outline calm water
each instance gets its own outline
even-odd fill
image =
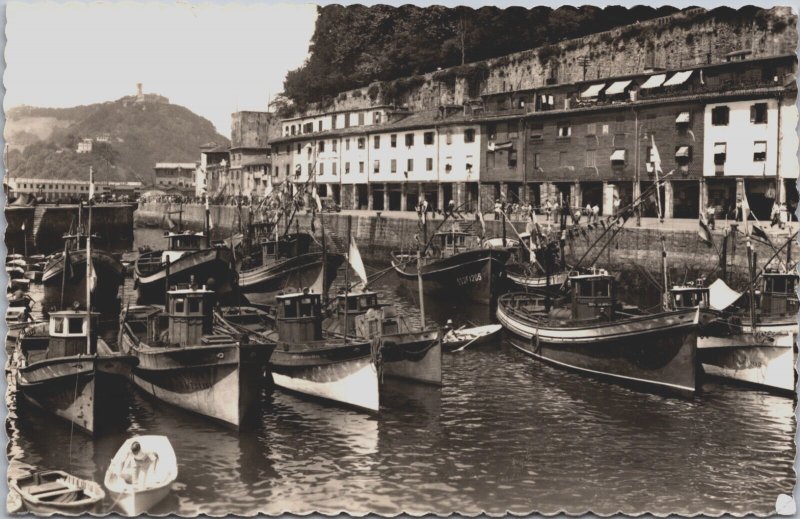
[[[8,427],[11,474],[23,465],[61,469],[100,481],[113,454],[129,434],[165,434],[171,439],[179,461],[179,477],[171,496],[151,513],[210,514],[299,513],[348,511],[354,513],[502,512],[637,513],[772,513],[778,493],[792,493],[795,426],[793,400],[708,382],[692,401],[641,393],[542,365],[501,342],[444,356],[444,385],[441,389],[395,382],[386,385],[378,417],[266,389],[263,393],[261,419],[252,429],[239,435],[131,391],[127,432],[92,440],[80,433],[70,434],[69,426],[25,407],[19,415],[11,398]],[[427,298],[426,308],[437,323],[454,316],[457,323],[486,323],[492,315],[488,307],[460,306]],[[416,315],[416,297],[389,275],[376,284],[386,300],[402,305],[409,315]],[[158,234],[146,229],[136,237],[140,243]],[[134,295],[128,280],[126,298]]]

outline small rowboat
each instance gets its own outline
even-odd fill
[[[456,330],[452,330],[443,336],[442,340],[442,344],[446,351],[453,351],[462,350],[468,346],[472,345],[483,344],[491,341],[501,331],[502,327],[498,323],[470,328],[461,328]]]
[[[62,471],[41,471],[10,480],[9,485],[11,491],[19,495],[28,511],[38,514],[50,514],[54,513],[72,515],[82,514],[91,511],[105,497],[105,493],[100,485],[92,481],[81,479]]]
[[[177,479],[178,469],[175,453],[167,437],[155,435],[130,437],[119,449],[112,460],[106,473],[104,483],[120,511],[126,516],[136,516],[144,513],[164,499],[170,492],[172,483]],[[142,452],[148,456],[148,462],[139,468],[145,472],[139,474],[127,474],[126,462],[132,454],[132,444],[138,441]]]

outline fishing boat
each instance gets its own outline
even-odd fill
[[[89,480],[83,479],[59,470],[49,470],[36,472],[21,477],[9,479],[9,489],[19,495],[28,512],[36,514],[52,514],[77,515],[92,512],[98,513],[97,506],[105,497],[105,493],[99,484]]]
[[[215,293],[204,286],[197,286],[192,279],[189,284],[172,286],[166,293],[166,306],[138,306],[126,308],[122,315],[118,342],[122,351],[134,356],[139,361],[133,373],[133,381],[141,390],[162,401],[212,419],[234,429],[240,430],[258,398],[262,384],[262,374],[273,345],[248,334],[234,333],[214,311]]]
[[[235,297],[235,274],[233,266],[233,255],[230,248],[222,246],[208,247],[206,234],[187,231],[176,232],[166,231],[164,236],[168,243],[167,250],[150,250],[139,255],[134,266],[134,285],[138,291],[138,303],[143,304],[164,304],[166,288],[178,284],[187,284],[192,279],[214,291],[221,301],[232,301]]]
[[[78,233],[64,236],[67,244],[64,251],[50,258],[41,276],[44,287],[44,305],[47,309],[52,306],[72,305],[77,301],[79,308],[86,308],[87,260],[85,245],[85,237]],[[119,288],[124,279],[123,268],[120,262],[108,252],[92,248],[91,252],[92,268],[96,277],[93,281],[95,285],[92,295],[95,307],[104,313],[119,311],[118,294]],[[66,260],[66,280],[64,278]]]
[[[425,292],[451,298],[463,298],[482,303],[490,302],[500,279],[504,274],[506,262],[511,254],[507,248],[483,248],[480,244],[478,237],[455,229],[449,232],[438,232],[433,235],[428,246],[423,249],[418,260],[416,253],[411,254],[392,252],[392,265],[401,279],[408,282],[417,283],[419,266]],[[471,240],[475,245],[468,245]]]
[[[164,499],[171,492],[171,487],[178,475],[177,459],[173,447],[166,436],[148,435],[133,437],[126,440],[112,459],[104,477],[104,484],[116,506],[125,516],[136,516],[145,513]],[[137,453],[132,452],[134,444],[138,444]],[[131,467],[135,467],[140,473],[131,473]],[[133,457],[142,459],[137,461],[132,462]]]
[[[311,234],[300,232],[277,236],[273,233],[252,231],[247,236],[254,236],[254,246],[247,248],[239,270],[239,285],[242,291],[248,293],[258,293],[266,296],[268,300],[273,300],[277,292],[314,285],[316,280],[323,277],[323,264],[325,269],[324,276],[327,290],[336,278],[337,271],[344,261],[344,255],[328,251],[325,255],[320,251],[311,251],[311,245],[313,241]]]
[[[7,265],[6,268],[7,277],[12,280],[15,280],[24,277],[25,270],[21,267],[14,265]]]
[[[125,393],[128,379],[136,362],[134,357],[113,351],[97,334],[98,312],[89,314],[84,310],[70,309],[50,313],[47,326],[33,326],[25,329],[19,334],[15,348],[14,361],[17,388],[22,396],[34,405],[68,421],[89,434],[98,434],[106,425],[110,426],[120,418],[123,411],[119,401]]]
[[[325,329],[328,334],[344,339],[345,335],[353,340],[370,340],[376,337],[380,342],[379,349],[382,361],[383,374],[435,385],[442,385],[442,347],[439,330],[432,328],[415,327],[393,306],[378,303],[378,293],[368,290],[356,292],[339,293],[335,299],[335,306],[332,316],[325,321]]]
[[[379,341],[360,339],[347,340],[323,335],[323,318],[321,296],[306,289],[300,292],[277,295],[276,329],[268,335],[277,345],[270,359],[270,367],[274,384],[281,388],[310,396],[324,399],[371,411],[379,411],[379,372],[380,366]]]
[[[703,280],[676,286],[671,289],[671,299],[675,308],[700,308],[703,313],[712,315],[707,325],[702,328],[697,340],[697,356],[706,375],[759,387],[776,392],[794,395],[796,383],[795,365],[797,356],[796,340],[798,332],[797,316],[798,301],[795,289],[799,277],[793,272],[768,271],[763,273],[760,293],[755,293],[754,312],[751,320],[747,295],[733,291],[722,280],[718,280],[709,287],[704,286]]]
[[[653,390],[688,396],[695,393],[696,363],[696,340],[699,310],[692,308],[652,314],[637,314],[622,310],[617,300],[616,279],[603,270],[596,270],[590,273],[570,276],[571,292],[569,301],[555,301],[547,296],[524,293],[509,293],[498,298],[497,318],[510,335],[511,344],[524,353],[558,366]]]
[[[502,330],[502,326],[497,323],[469,328],[461,327],[457,329],[450,329],[445,332],[442,337],[442,345],[446,351],[453,351],[463,349],[469,346],[473,346],[490,343],[496,339]]]

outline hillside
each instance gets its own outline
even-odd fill
[[[6,140],[9,144],[8,167],[10,175],[16,177],[61,178],[73,179],[86,178],[89,165],[94,166],[98,180],[139,180],[147,184],[152,182],[155,162],[194,162],[199,158],[199,146],[211,142],[227,145],[228,139],[217,133],[211,122],[183,107],[162,102],[136,102],[131,96],[116,101],[69,108],[44,108],[24,106],[8,109],[5,131]],[[89,154],[77,154],[77,143],[82,139],[99,137],[105,142],[94,142],[93,152]]]
[[[303,66],[288,73],[284,83],[284,95],[298,106],[331,98],[339,92],[367,85],[373,81],[385,81],[500,56],[674,13],[677,9],[670,7],[653,8],[648,6],[631,7],[609,6],[602,9],[592,6],[550,8],[546,7],[499,9],[495,7],[469,8],[421,7],[405,5],[398,8],[384,5],[368,7],[357,5],[330,5],[318,7],[318,16],[309,49],[309,57]]]

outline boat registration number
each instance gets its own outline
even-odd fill
[[[482,275],[483,274],[479,273],[472,274],[463,276],[456,278],[456,280],[459,286],[464,286],[470,284],[476,283],[482,281]]]

